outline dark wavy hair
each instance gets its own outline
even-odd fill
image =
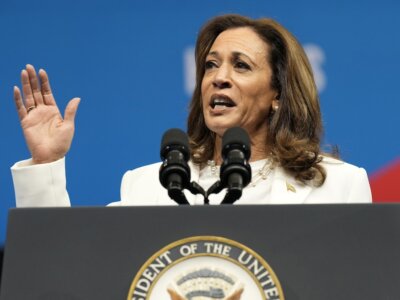
[[[265,116],[265,120],[268,124],[267,148],[270,153],[266,154],[276,163],[302,183],[312,183],[317,186],[321,186],[324,182],[326,177],[325,169],[319,164],[322,159],[320,151],[320,142],[323,131],[319,101],[318,95],[310,64],[302,47],[293,35],[281,25],[274,20],[265,18],[253,19],[238,15],[231,14],[216,17],[207,22],[199,33],[195,50],[196,72],[196,86],[190,103],[188,121],[187,123],[193,162],[202,165],[213,158],[216,135],[206,127],[202,106],[201,84],[205,71],[206,57],[212,45],[219,34],[226,30],[235,28],[248,27],[255,31],[269,47],[268,61],[272,71],[271,88],[278,92],[279,106],[277,111],[270,110],[270,114]]]

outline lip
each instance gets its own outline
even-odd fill
[[[209,102],[209,106],[213,109],[214,109],[213,105],[215,100],[217,99],[221,99],[227,101],[232,106],[226,106],[226,108],[231,108],[236,106],[236,104],[234,100],[230,97],[228,95],[222,94],[213,94],[210,98]]]

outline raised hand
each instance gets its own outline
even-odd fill
[[[14,88],[14,98],[23,131],[27,144],[32,156],[33,163],[37,164],[50,162],[63,158],[70,148],[74,133],[74,121],[80,100],[79,98],[74,98],[70,100],[65,110],[64,119],[61,115],[52,93],[47,73],[43,69],[39,70],[40,83],[33,65],[27,65],[25,69],[21,71],[21,78],[23,97],[20,90],[16,85]]]

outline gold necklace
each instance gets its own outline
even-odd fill
[[[249,186],[254,187],[261,181],[267,179],[272,170],[272,164],[270,159],[266,159],[266,161],[264,165],[257,171],[255,173],[252,177],[252,179],[249,185]],[[211,176],[218,178],[219,176],[219,166],[217,166],[214,160],[208,160],[207,165],[209,166],[210,170]]]

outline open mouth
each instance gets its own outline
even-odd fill
[[[215,95],[217,96],[213,96],[210,102],[210,106],[214,109],[217,107],[218,108],[229,107],[233,107],[237,105],[229,98],[230,97],[219,95]]]

